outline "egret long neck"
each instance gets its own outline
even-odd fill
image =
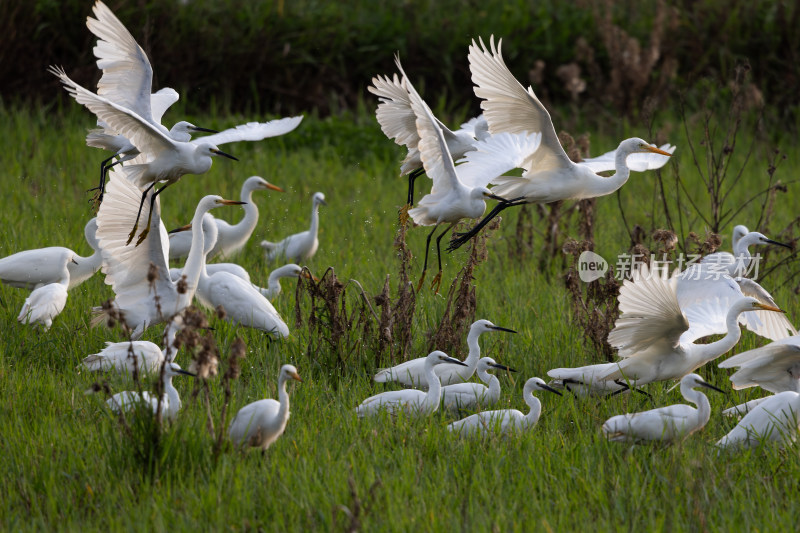
[[[245,213],[244,217],[238,223],[233,226],[236,230],[243,232],[242,237],[246,242],[250,238],[257,224],[259,216],[259,212],[257,206],[252,200],[253,188],[248,187],[241,190],[240,200],[245,203],[243,206]]]
[[[466,371],[473,372],[477,365],[481,352],[479,342],[478,342],[481,332],[476,329],[470,329],[467,340],[469,351],[468,355],[464,362],[469,367],[464,369]]]
[[[425,372],[428,385],[428,391],[425,398],[423,406],[424,411],[430,414],[437,410],[441,399],[441,383],[439,378],[434,371],[434,366],[426,363],[425,368]]]
[[[616,191],[626,183],[630,175],[630,170],[626,162],[629,153],[618,149],[615,158],[615,173],[611,176],[605,178],[593,173],[594,179],[590,181],[591,194],[585,197],[593,197],[607,195]]]
[[[192,230],[192,237],[190,249],[183,271],[188,287],[187,292],[189,300],[194,296],[201,274],[205,274],[205,267],[206,261],[204,245],[205,246],[204,234],[202,224],[203,216],[207,210],[201,209],[199,205],[191,222]]]
[[[165,411],[165,415],[170,419],[174,419],[178,412],[181,406],[181,401],[177,390],[172,383],[172,375],[167,375],[165,370],[164,385],[164,394],[166,398],[166,405],[162,405],[162,407]]]
[[[286,390],[286,378],[282,375],[278,385],[279,391],[279,403],[278,420],[285,421],[289,418],[289,396]]]
[[[541,403],[539,399],[534,396],[531,390],[524,390],[524,400],[530,409],[524,418],[524,424],[525,428],[529,428],[537,424],[539,418],[541,413]]]
[[[488,381],[484,380],[484,382],[488,384],[488,397],[489,401],[493,403],[499,400],[500,394],[501,392],[499,379],[495,375],[487,373]]]
[[[319,222],[319,202],[314,201],[312,205],[311,220],[310,230],[309,230],[312,235],[316,237],[318,232]]]
[[[81,283],[89,278],[99,269],[102,264],[102,252],[96,237],[96,226],[94,226],[94,231],[86,230],[85,236],[88,243],[94,251],[92,255],[87,257],[75,256],[75,260],[77,264],[71,262],[67,265],[70,272],[69,288],[73,287]]]
[[[701,345],[693,344],[695,352],[693,359],[693,367],[687,373],[696,369],[715,359],[731,349],[737,344],[741,336],[741,330],[738,321],[738,316],[744,311],[740,308],[734,306],[727,312],[726,321],[727,333],[723,338],[709,344]]]
[[[698,425],[695,427],[704,427],[710,419],[710,403],[706,395],[697,390],[691,389],[687,391],[682,391],[682,393],[687,400],[693,403],[697,406],[697,421]]]

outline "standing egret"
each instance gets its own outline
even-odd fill
[[[169,363],[173,362],[177,353],[174,345],[175,337],[183,326],[183,320],[181,316],[176,314],[168,324],[163,336],[166,341],[163,350],[155,343],[148,341],[107,342],[105,348],[98,353],[89,355],[83,359],[81,364],[86,370],[94,372],[114,370],[118,372],[131,374],[135,371],[149,373],[158,372],[165,360]]]
[[[53,319],[62,312],[66,304],[67,298],[67,289],[69,278],[67,275],[57,282],[41,285],[34,289],[25,301],[17,319],[21,324],[39,324],[43,326],[44,331],[48,331],[52,324]]]
[[[442,404],[446,409],[451,410],[471,409],[480,406],[494,405],[499,400],[501,391],[499,379],[494,374],[490,374],[488,370],[497,369],[513,372],[517,372],[505,365],[497,364],[492,358],[484,357],[479,360],[477,367],[477,374],[480,380],[488,386],[482,384],[469,382],[452,384],[442,387]]]
[[[516,331],[495,325],[488,320],[482,319],[473,323],[470,328],[467,339],[469,352],[467,358],[457,366],[451,365],[440,365],[436,367],[435,372],[443,385],[449,385],[469,380],[476,370],[480,356],[480,346],[478,342],[480,335],[485,332],[500,331],[516,333]],[[392,367],[380,370],[374,377],[375,382],[397,382],[406,386],[424,389],[428,386],[426,377],[427,373],[426,367],[427,357],[413,359]]]
[[[485,143],[484,148],[467,153],[465,157],[467,168],[463,169],[464,183],[469,186],[484,185],[491,180],[493,194],[513,200],[498,205],[468,232],[454,237],[448,249],[458,248],[473,236],[492,218],[507,207],[524,203],[548,203],[563,200],[592,198],[613,193],[625,184],[632,169],[641,170],[663,166],[671,155],[668,151],[657,148],[638,138],[623,140],[615,152],[596,159],[589,165],[576,164],[570,160],[561,146],[550,116],[530,87],[526,90],[514,77],[505,64],[501,54],[501,39],[496,46],[492,35],[489,50],[480,39],[480,47],[473,39],[468,56],[475,95],[482,99],[481,105],[492,135]],[[494,138],[499,133],[523,134],[541,132],[541,145],[534,151],[508,149],[508,139]],[[515,168],[526,169],[520,178],[502,175]],[[603,178],[597,172],[616,169],[615,175]],[[639,160],[628,160],[632,154],[649,154]]]
[[[784,446],[790,444],[796,440],[800,423],[800,394],[793,391],[785,391],[766,398],[745,415],[735,428],[717,442],[716,445],[723,448],[734,447],[757,447],[761,442],[774,441]]]
[[[280,258],[284,258],[295,263],[302,263],[312,258],[316,252],[319,244],[318,236],[319,224],[319,209],[320,205],[327,205],[325,201],[325,195],[321,192],[316,192],[312,197],[312,202],[311,221],[309,230],[292,235],[276,243],[264,240],[259,244],[266,252],[267,261],[274,261]]]
[[[614,367],[594,378],[604,380],[629,380],[639,385],[662,380],[679,379],[730,350],[739,341],[741,334],[738,319],[742,313],[758,310],[781,312],[779,308],[762,303],[751,297],[745,297],[737,284],[728,277],[710,283],[699,279],[678,293],[679,279],[676,275],[667,279],[643,266],[633,273],[633,280],[626,280],[620,290],[619,305],[621,313],[608,337],[608,342],[617,349],[622,360]],[[696,340],[709,335],[723,333],[725,337],[709,344],[695,344]],[[688,300],[681,304],[681,293],[688,294]],[[701,296],[703,289],[710,293]]]
[[[179,375],[186,375],[196,377],[193,373],[183,370],[176,362],[166,362],[163,367],[161,381],[162,379],[163,394],[160,399],[146,391],[140,393],[136,391],[126,391],[115,394],[106,401],[109,406],[115,413],[131,411],[141,404],[148,405],[152,410],[153,414],[157,414],[160,403],[162,413],[168,420],[174,421],[181,406],[181,401],[177,390],[172,383],[172,377]]]
[[[490,434],[496,430],[502,433],[518,432],[533,428],[539,420],[541,412],[541,401],[532,394],[537,390],[543,390],[554,393],[560,396],[560,392],[547,385],[544,381],[536,376],[527,380],[523,389],[523,399],[530,409],[527,415],[515,409],[484,411],[464,418],[448,425],[447,429],[462,436]]]
[[[19,252],[0,259],[0,281],[12,287],[34,289],[42,285],[60,282],[66,269],[68,276],[68,289],[72,289],[89,278],[100,268],[102,261],[102,254],[96,237],[97,225],[96,218],[92,218],[86,225],[84,230],[85,238],[94,251],[93,255],[86,257],[82,257],[70,249],[63,247],[50,247]]]
[[[234,256],[244,247],[255,229],[259,216],[258,208],[252,197],[254,191],[261,190],[270,190],[284,192],[281,188],[276,186],[257,176],[253,176],[245,180],[241,190],[240,199],[244,203],[244,217],[236,224],[232,225],[222,219],[214,218],[218,232],[216,244],[207,255],[207,260],[217,257],[224,259]],[[184,257],[188,254],[191,242],[191,234],[183,232],[175,233],[170,232],[170,260]]]
[[[700,264],[709,266],[715,272],[722,272],[732,277],[744,276],[749,272],[753,257],[750,252],[749,247],[755,245],[765,244],[781,246],[792,250],[790,245],[775,241],[758,232],[750,232],[745,225],[736,225],[733,230],[732,242],[733,254],[726,252],[718,252],[702,257]]]
[[[260,293],[269,300],[276,298],[282,291],[280,280],[284,278],[295,278],[304,277],[316,281],[320,281],[297,264],[290,263],[271,271],[268,278],[267,288],[259,288]]]
[[[445,363],[452,365],[467,366],[466,364],[448,356],[442,351],[432,351],[424,360],[424,373],[428,386],[427,393],[419,390],[411,389],[384,392],[370,397],[363,401],[356,409],[357,417],[362,417],[376,414],[383,409],[393,415],[403,411],[411,415],[423,416],[430,415],[438,409],[441,399],[442,386],[438,376],[434,371],[437,366]]]
[[[436,239],[437,256],[439,270],[431,285],[437,292],[441,281],[442,271],[440,248],[441,239],[456,223],[465,218],[473,219],[479,217],[484,213],[486,206],[485,199],[490,198],[506,202],[503,198],[495,195],[484,186],[466,186],[460,179],[441,128],[427,105],[409,82],[397,57],[396,64],[402,75],[402,80],[408,91],[412,109],[416,117],[416,127],[420,138],[418,147],[426,173],[433,182],[432,191],[420,200],[417,207],[408,210],[408,214],[417,225],[433,226],[433,230],[427,235],[424,265],[417,289],[421,289],[425,277],[431,239],[441,224],[448,224]],[[534,134],[530,140],[532,151],[538,146],[540,135]]]
[[[408,195],[406,210],[413,206],[413,199],[414,182],[424,171],[423,165],[418,145],[420,138],[416,124],[416,116],[412,107],[407,86],[411,85],[409,80],[401,81],[396,74],[391,78],[384,76],[377,76],[372,78],[372,84],[367,90],[379,97],[380,102],[376,110],[376,118],[386,136],[409,150],[401,166],[401,175],[409,176]],[[488,138],[488,125],[484,117],[480,116],[472,119],[453,132],[437,119],[436,120],[452,158],[460,158],[473,147],[476,140]]]
[[[697,409],[685,404],[678,404],[642,412],[614,416],[606,421],[602,427],[603,433],[609,440],[619,442],[654,441],[662,441],[669,442],[683,438],[703,428],[710,418],[710,404],[707,397],[694,388],[700,386],[725,393],[716,387],[707,383],[699,375],[691,373],[683,377],[680,382],[680,390],[684,398],[696,405]]]
[[[768,345],[746,351],[731,357],[719,364],[720,368],[739,368],[730,377],[733,389],[737,390],[757,386],[774,393],[789,391],[800,393],[800,335],[776,341]],[[751,410],[768,397],[750,401],[726,410],[723,414],[742,414]]]
[[[284,431],[290,415],[289,408],[289,396],[286,390],[286,384],[289,379],[303,382],[296,369],[293,365],[286,364],[281,367],[278,382],[279,401],[272,399],[263,399],[249,404],[240,409],[229,427],[229,435],[235,446],[240,447],[244,445],[260,448],[265,451]]]
[[[183,269],[184,279],[174,283],[169,277],[168,258],[168,238],[160,218],[160,202],[152,202],[154,212],[148,213],[153,231],[144,239],[145,246],[131,247],[127,245],[126,229],[138,215],[140,188],[126,179],[121,169],[115,168],[112,172],[105,199],[98,213],[98,237],[104,256],[106,277],[105,283],[112,286],[115,294],[114,308],[120,312],[120,318],[132,331],[132,339],[137,340],[148,326],[163,322],[191,305],[205,263],[202,221],[203,215],[211,209],[221,206],[241,205],[241,202],[228,200],[212,195],[206,196],[198,203],[192,223],[192,247]]]

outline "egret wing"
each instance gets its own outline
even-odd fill
[[[179,100],[179,95],[173,88],[164,88],[151,95],[151,112],[153,122],[160,124],[163,116],[167,109]]]
[[[488,50],[481,38],[479,46],[473,39],[468,56],[476,96],[483,99],[481,106],[492,134],[503,133],[542,132],[541,146],[531,156],[525,168],[540,170],[560,168],[569,168],[572,164],[560,144],[549,114],[531,88],[525,89],[516,79],[505,64],[501,54],[501,39],[496,46],[492,35]]]
[[[759,335],[775,341],[797,335],[797,331],[783,313],[764,310],[745,312],[740,317],[740,321],[750,330]],[[753,297],[762,303],[779,308],[772,297],[759,283],[747,278],[735,278],[735,281],[739,286],[744,296]]]
[[[758,386],[775,393],[787,390],[795,390],[797,386],[797,380],[794,376],[800,373],[800,338],[793,337],[758,348],[740,353],[720,363],[718,367],[725,368],[740,367],[737,371],[729,377],[735,390]]]
[[[630,170],[639,172],[661,168],[671,159],[667,156],[649,152],[647,153],[635,153],[628,156],[626,162]],[[585,159],[577,164],[587,167],[596,173],[615,170],[616,149],[594,158]],[[674,154],[676,147],[670,144],[666,144],[659,147],[660,149]]]
[[[290,132],[296,128],[303,119],[303,115],[294,117],[287,117],[262,123],[256,122],[251,122],[230,128],[219,133],[193,139],[191,142],[195,144],[208,143],[218,146],[227,143],[243,141],[259,141],[265,138],[283,135]]]
[[[485,187],[494,179],[516,168],[524,168],[526,159],[540,147],[542,134],[538,132],[532,133],[523,132],[521,133],[503,133],[495,134],[482,141],[476,141],[474,150],[466,153],[464,157],[460,159],[457,168],[459,178],[467,187]]]
[[[416,115],[412,109],[408,91],[395,73],[391,79],[387,76],[377,76],[372,79],[373,85],[368,87],[368,91],[378,96],[380,102],[376,110],[376,117],[384,134],[389,138],[394,140],[398,145],[405,146],[410,149],[416,148],[419,141],[419,136],[416,125]]]

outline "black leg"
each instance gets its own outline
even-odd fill
[[[141,215],[141,211],[149,191],[154,188],[157,182],[154,181],[143,191],[138,211],[136,220],[133,228],[129,235],[128,242],[127,240],[126,245],[130,243],[135,235],[138,228],[138,222]]]
[[[451,223],[436,239],[437,253],[438,265],[439,269],[437,274],[433,281],[432,280],[431,288],[435,290],[436,293],[438,293],[439,286],[441,282],[442,272],[441,256],[440,247],[440,242],[442,238],[448,231],[454,227],[455,223]]]
[[[409,174],[409,179],[408,194],[407,205],[412,208],[414,201],[414,183],[416,179],[424,173],[424,168],[420,168],[415,170]]]
[[[150,203],[150,207],[146,226],[143,230],[138,239],[136,245],[141,244],[147,236],[149,232],[152,220],[152,213],[154,209],[154,204],[157,196],[164,190],[174,182],[169,182],[163,186],[155,191],[151,196]]]
[[[454,234],[447,249],[447,250],[451,252],[457,249],[472,238],[487,224],[503,210],[509,207],[525,204],[524,197],[498,203],[488,215],[487,215],[471,229],[463,233]]]
[[[426,241],[426,248],[424,262],[423,270],[417,288],[417,292],[419,292],[422,286],[422,284],[425,278],[427,266],[428,257],[428,253],[431,239],[433,235],[438,227],[438,224],[436,224],[433,229],[428,235]]]

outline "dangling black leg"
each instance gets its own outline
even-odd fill
[[[440,247],[440,242],[442,238],[448,231],[454,227],[455,223],[451,223],[437,238],[436,241],[437,251],[438,265],[439,269],[437,274],[433,280],[430,287],[434,290],[435,294],[438,293],[439,287],[441,282],[442,274],[442,269]]]
[[[103,199],[108,170],[116,163],[107,164],[111,161],[118,155],[114,154],[101,162],[101,171],[99,184],[97,187],[89,189],[87,192],[93,191],[97,191],[90,201],[96,210],[98,209]]]
[[[164,190],[174,182],[169,182],[162,187],[154,192],[151,196],[150,202],[150,206],[148,218],[146,226],[143,230],[138,239],[136,245],[137,246],[142,243],[147,236],[149,232],[151,224],[152,218],[152,213],[154,209],[154,204],[157,196]]]
[[[138,228],[138,223],[145,200],[149,191],[154,188],[157,182],[154,181],[143,191],[138,211],[136,220],[133,228],[129,234],[129,237],[125,245],[130,244],[130,243],[135,235]]]
[[[487,224],[503,210],[510,207],[525,204],[524,197],[520,197],[512,200],[503,201],[497,204],[490,213],[486,216],[472,228],[466,232],[462,233],[454,233],[447,250],[451,252],[457,249],[473,237]]]
[[[415,180],[425,172],[423,168],[420,168],[415,170],[409,174],[409,178],[408,195],[407,203],[409,207],[413,207],[414,201],[414,186]]]
[[[431,239],[433,235],[438,227],[438,224],[436,224],[433,229],[428,235],[426,241],[426,248],[424,262],[423,270],[417,287],[417,292],[420,291],[425,278],[427,266],[428,257],[428,253]]]

